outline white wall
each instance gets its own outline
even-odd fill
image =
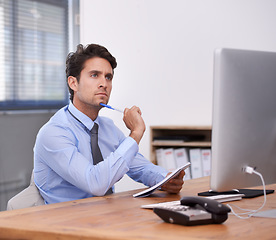
[[[276,1],[272,0],[123,0],[81,0],[80,15],[81,44],[96,43],[106,46],[116,58],[118,63],[113,84],[113,92],[109,103],[119,108],[129,107],[133,105],[139,106],[142,110],[147,129],[144,137],[140,145],[140,151],[149,159],[149,125],[211,125],[212,101],[213,50],[218,47],[224,47],[272,51],[276,51],[276,30],[275,26],[276,18]],[[119,113],[105,110],[101,114],[109,115],[127,135],[128,131],[124,126]]]

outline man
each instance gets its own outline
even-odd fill
[[[94,44],[84,47],[80,44],[75,52],[68,55],[66,62],[66,68],[67,82],[70,94],[70,104],[59,110],[39,131],[34,149],[34,180],[46,204],[73,200],[96,196],[101,196],[112,193],[114,184],[127,174],[136,181],[141,182],[148,186],[152,186],[164,179],[168,172],[160,167],[153,164],[144,158],[138,151],[138,145],[145,131],[145,126],[139,107],[125,108],[123,120],[130,133],[127,137],[116,127],[111,119],[97,115],[102,107],[100,103],[107,104],[111,93],[114,70],[117,65],[116,60],[104,47]],[[163,186],[162,189],[171,193],[178,193],[183,186],[184,170],[179,175]],[[101,152],[96,154],[97,150],[91,149],[91,145],[95,144],[96,140],[90,140],[94,127],[98,127],[98,144]],[[98,156],[102,154],[102,160]]]

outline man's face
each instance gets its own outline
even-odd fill
[[[79,82],[77,82],[74,91],[74,96],[73,103],[78,107],[84,110],[83,108],[92,107],[101,108],[99,104],[102,103],[107,104],[111,93],[112,87],[113,70],[109,62],[105,59],[96,57],[86,60],[83,70],[81,72]]]

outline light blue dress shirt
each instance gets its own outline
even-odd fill
[[[61,202],[79,199],[96,196],[103,196],[107,190],[111,187],[126,174],[134,180],[142,183],[148,186],[152,186],[164,179],[168,172],[164,169],[153,164],[142,156],[138,151],[138,145],[134,139],[130,137],[125,137],[123,133],[116,127],[111,119],[99,115],[95,121],[99,126],[98,135],[98,143],[102,153],[104,160],[96,165],[93,164],[90,141],[90,131],[95,123],[91,119],[81,112],[71,103],[60,110],[39,130],[34,148],[34,177],[35,183],[44,199],[46,204]]]

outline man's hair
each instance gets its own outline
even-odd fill
[[[67,80],[69,76],[77,77],[76,78],[79,83],[81,71],[83,70],[86,60],[96,57],[104,58],[105,59],[110,63],[113,70],[116,68],[117,64],[116,60],[105,47],[95,44],[90,44],[84,47],[82,44],[78,44],[76,52],[70,52],[67,57],[66,62],[66,78]],[[69,90],[70,96],[70,100],[73,101],[74,93],[74,92],[69,86],[67,81],[67,85]]]

